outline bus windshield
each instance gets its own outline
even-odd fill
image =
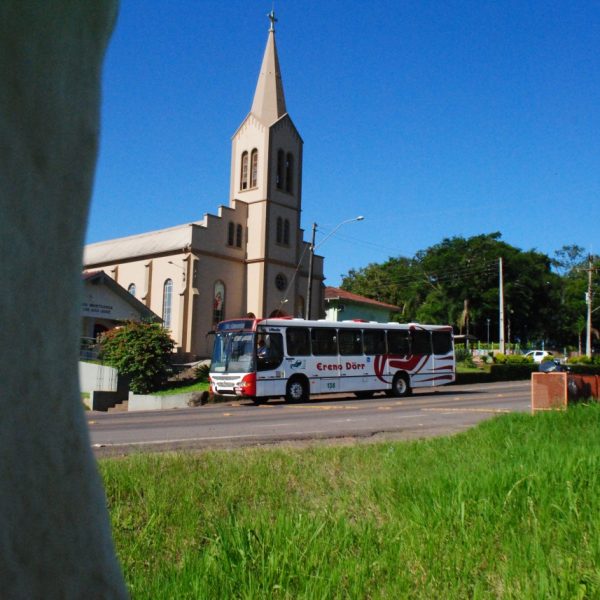
[[[223,373],[247,373],[255,370],[254,357],[254,347],[255,333],[229,332],[216,332],[211,363],[211,371]]]

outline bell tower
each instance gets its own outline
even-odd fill
[[[299,260],[306,254],[300,226],[303,142],[287,111],[275,38],[275,13],[271,11],[267,42],[250,112],[233,136],[230,185],[230,204],[241,201],[248,205],[246,250],[247,276],[247,310],[259,316],[268,316],[277,310],[293,316],[300,316],[303,301],[300,287]]]

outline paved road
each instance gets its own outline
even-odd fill
[[[116,455],[138,450],[168,450],[184,448],[192,449],[280,443],[302,443],[325,439],[329,442],[354,440],[407,439],[456,433],[495,415],[513,411],[528,411],[530,407],[530,385],[527,381],[444,387],[433,391],[416,390],[412,397],[400,398],[375,397],[369,400],[361,400],[341,395],[316,398],[307,403],[289,405],[275,399],[258,407],[249,402],[235,402],[178,410],[123,413],[87,413],[92,445],[97,455]]]

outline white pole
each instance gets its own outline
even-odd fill
[[[590,254],[588,260],[588,287],[586,296],[587,310],[587,321],[586,344],[586,355],[588,358],[592,358],[591,341],[592,319],[592,276],[593,272],[592,257]]]
[[[504,308],[503,285],[503,260],[501,256],[499,259],[499,352],[503,354],[505,353],[504,328]]]

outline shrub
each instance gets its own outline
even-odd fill
[[[569,358],[567,362],[570,364],[575,364],[588,365],[593,364],[593,359],[585,355],[577,355]]]
[[[490,381],[507,381],[529,379],[532,373],[538,371],[538,365],[528,362],[520,364],[498,364],[490,366]]]
[[[523,355],[517,354],[513,354],[505,357],[506,359],[506,364],[532,364],[534,360],[530,357],[527,357]],[[551,359],[552,361],[552,357],[547,357]]]
[[[171,371],[170,359],[174,346],[174,342],[166,331],[160,324],[129,322],[123,326],[112,330],[104,334],[101,339],[101,357],[106,364],[115,368],[122,374],[130,376],[130,389],[135,393],[147,393],[155,390],[165,383]]]
[[[455,358],[456,362],[468,362],[468,361],[472,362],[472,356],[471,351],[463,347],[455,348]]]
[[[497,364],[505,364],[507,361],[507,355],[506,355],[502,353],[498,353],[494,355],[494,362]]]
[[[194,371],[194,375],[196,380],[202,382],[209,382],[210,362],[205,362],[198,365]]]

